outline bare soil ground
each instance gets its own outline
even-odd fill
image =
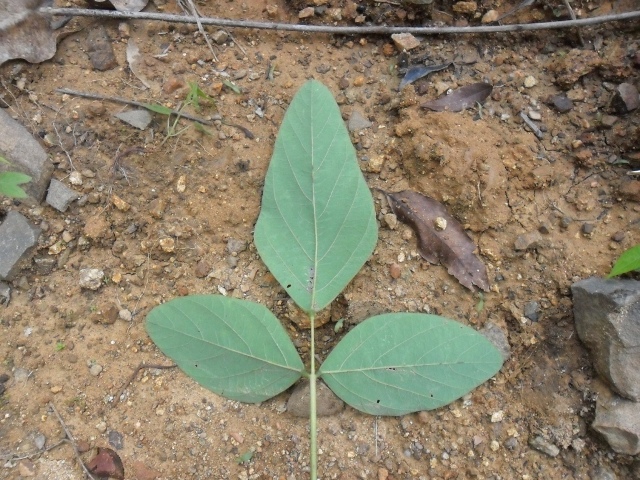
[[[373,125],[352,135],[369,187],[393,191],[415,189],[440,201],[464,224],[478,246],[493,286],[481,306],[479,295],[464,288],[440,266],[431,266],[418,256],[415,236],[408,227],[384,220],[389,207],[374,193],[382,224],[377,251],[331,309],[331,321],[317,332],[322,357],[343,333],[334,333],[334,322],[344,317],[346,329],[375,312],[430,311],[480,328],[490,321],[507,331],[512,356],[495,378],[446,408],[397,418],[374,418],[350,409],[319,421],[321,479],[433,479],[638,478],[638,461],[612,452],[590,427],[599,385],[587,354],[575,334],[569,285],[578,279],[606,274],[618,253],[639,242],[640,188],[626,173],[638,152],[639,113],[620,114],[610,102],[620,81],[640,85],[638,23],[583,30],[588,46],[581,47],[575,31],[426,38],[409,54],[399,54],[388,37],[316,35],[236,29],[227,41],[215,47],[217,63],[195,27],[143,21],[125,22],[75,19],[77,31],[61,41],[55,59],[38,65],[14,63],[0,67],[1,93],[11,113],[42,140],[56,166],[55,176],[83,196],[65,212],[3,199],[0,213],[16,208],[44,229],[36,256],[15,282],[12,303],[0,309],[0,372],[11,376],[0,402],[0,478],[83,479],[71,448],[64,445],[27,460],[39,434],[51,445],[65,435],[47,403],[53,402],[83,450],[123,439],[119,450],[129,479],[303,479],[308,477],[308,425],[284,411],[288,392],[257,406],[228,401],[202,388],[178,370],[143,370],[119,397],[121,387],[140,363],[170,364],[145,334],[144,317],[155,305],[180,295],[218,292],[263,303],[279,315],[303,356],[307,351],[308,331],[297,325],[284,292],[263,265],[252,243],[252,230],[259,211],[262,184],[278,129],[290,99],[307,78],[316,78],[332,89],[346,120],[357,110]],[[176,107],[184,98],[192,81],[216,100],[197,114],[215,119],[209,135],[193,127],[168,139],[166,118],[158,115],[144,132],[113,117],[129,106],[57,94],[55,88],[68,88]],[[446,1],[421,11],[417,6],[330,0],[327,7],[342,8],[344,25],[364,14],[365,22],[418,23],[444,10],[456,22],[479,23],[478,17],[454,12]],[[297,22],[298,11],[312,3],[274,1],[199,2],[202,15]],[[444,90],[483,80],[496,86],[484,106],[459,113],[425,111],[420,104]],[[94,71],[86,53],[87,35],[100,23],[111,37],[118,65],[107,71]],[[421,61],[455,64],[398,92],[398,67]],[[79,287],[79,269],[96,267],[106,272],[103,284],[96,292]],[[127,65],[127,38],[136,40],[143,59],[139,72],[152,88],[146,88]],[[520,111],[538,113],[545,134],[540,141],[519,119]],[[537,6],[518,15],[512,22],[555,18],[551,7]],[[573,102],[572,110],[560,114],[546,100],[564,92]],[[557,457],[546,454],[528,444],[537,436],[560,449]],[[573,6],[591,15],[620,5],[577,2]],[[518,2],[486,1],[477,11],[504,10]],[[175,0],[150,2],[153,9],[179,13]],[[228,79],[243,90],[237,94],[221,83]],[[253,450],[251,461],[239,465],[238,456]],[[69,184],[72,171],[80,172],[81,184]],[[118,317],[121,309],[133,314],[129,322]],[[230,124],[242,125],[254,138]],[[192,124],[181,119],[178,129]]]

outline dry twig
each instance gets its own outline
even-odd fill
[[[160,365],[142,363],[135,368],[132,374],[129,378],[124,384],[118,392],[115,398],[114,397],[113,405],[118,403],[125,390],[135,379],[137,375],[140,370],[148,368],[161,369],[170,369],[178,367],[176,364],[170,365]]]
[[[225,27],[230,27],[264,29],[284,31],[295,31],[309,33],[358,34],[376,34],[387,35],[395,33],[410,33],[420,35],[451,34],[468,34],[510,32],[568,28],[573,27],[583,27],[618,21],[632,20],[640,17],[640,10],[620,14],[604,15],[591,18],[553,22],[544,22],[529,24],[500,25],[465,27],[413,27],[371,26],[346,26],[308,25],[241,20],[234,20],[211,17],[199,17],[201,25],[213,25]],[[100,17],[120,19],[153,20],[177,23],[197,23],[195,19],[186,16],[148,12],[131,12],[68,8],[43,8],[39,12],[54,15]]]
[[[130,105],[137,106],[143,108],[147,108],[147,104],[140,102],[119,97],[105,96],[97,94],[77,91],[64,88],[56,89],[56,92],[86,98],[98,100],[105,100]],[[214,124],[208,120],[198,117],[171,108],[171,114],[190,120],[195,121],[202,124],[210,126]]]
[[[68,429],[64,421],[52,402],[49,402],[49,406],[57,418],[66,435],[66,438],[72,447],[77,460],[81,466],[86,476],[91,480],[96,480],[95,478],[87,468],[82,459],[79,452],[73,436]]]
[[[198,28],[200,32],[203,36],[212,54],[214,61],[217,62],[218,60],[208,35],[204,29],[200,20],[201,16],[193,2],[193,0],[178,0],[178,3],[185,13],[186,14],[191,14],[196,21]],[[188,8],[182,3],[185,2],[188,4]]]

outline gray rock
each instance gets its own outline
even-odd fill
[[[550,102],[555,108],[559,113],[565,113],[569,111],[573,108],[573,104],[572,100],[567,97],[567,96],[563,94],[561,95],[556,95],[550,98]]]
[[[316,407],[318,416],[330,416],[340,413],[344,407],[344,402],[337,397],[322,381],[318,381],[316,389]],[[309,397],[310,387],[308,381],[304,381],[295,387],[287,403],[287,410],[293,415],[299,417],[309,417]]]
[[[47,154],[40,145],[23,126],[14,120],[4,110],[0,110],[0,155],[7,160],[10,164],[0,163],[0,172],[11,171],[18,171],[32,177],[31,181],[21,186],[34,201],[39,204],[43,199],[47,191],[53,170],[53,165],[49,160]]]
[[[515,250],[519,251],[523,251],[529,249],[538,247],[542,239],[541,234],[537,231],[533,231],[528,233],[520,235],[515,239],[514,246]]]
[[[139,109],[137,110],[133,110],[122,112],[115,114],[115,118],[116,117],[124,122],[129,124],[141,130],[144,130],[148,127],[152,120],[151,114],[148,110],[144,109]]]
[[[101,287],[104,276],[104,272],[102,270],[90,268],[80,270],[80,276],[79,285],[84,288],[91,290],[97,290]]]
[[[15,211],[9,211],[4,221],[0,226],[0,280],[12,280],[19,270],[21,261],[28,257],[33,249],[37,244],[40,233],[40,229],[32,225],[27,218]]]
[[[219,30],[214,33],[211,37],[215,43],[219,45],[223,44],[227,41],[229,37],[228,33],[224,30]]]
[[[534,322],[538,322],[540,308],[539,303],[535,301],[531,301],[526,303],[523,310],[525,317]]]
[[[560,452],[558,447],[552,443],[548,441],[541,436],[537,436],[529,441],[529,445],[533,448],[547,455],[552,457],[556,457]]]
[[[640,282],[631,280],[592,278],[573,283],[572,288],[574,308],[574,317],[579,338],[589,349],[598,373],[610,383],[618,394],[635,401],[640,401]]]
[[[113,49],[112,42],[106,30],[103,25],[99,24],[91,29],[87,37],[86,46],[90,61],[94,70],[103,71],[109,70],[118,66],[118,64]]]
[[[613,108],[619,113],[624,114],[632,111],[636,109],[640,106],[640,94],[634,85],[630,83],[621,83],[617,88],[612,103]]]
[[[227,251],[230,253],[239,253],[246,250],[248,244],[244,241],[235,239],[236,238],[229,238],[227,242]]]
[[[507,336],[504,330],[496,324],[492,322],[487,322],[483,328],[478,332],[487,338],[500,352],[505,363],[510,357],[510,345],[508,341]]]
[[[634,402],[612,394],[613,395],[599,395],[596,404],[596,416],[592,426],[597,431],[603,435],[613,450],[619,453],[629,455],[636,455],[640,453],[640,403]]]
[[[71,203],[79,197],[78,193],[69,188],[61,182],[53,178],[50,183],[46,199],[46,202],[55,209],[61,212],[65,212]]]
[[[349,131],[353,132],[362,130],[370,127],[373,125],[372,122],[367,119],[357,110],[353,110],[353,111],[348,121],[347,126]]]
[[[598,466],[591,474],[591,480],[617,480],[617,475],[609,468],[605,466]]]

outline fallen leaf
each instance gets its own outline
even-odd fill
[[[408,69],[399,86],[400,91],[407,85],[412,83],[434,72],[442,70],[448,67],[452,63],[446,63],[448,64],[434,65],[430,66],[420,65],[412,67]]]
[[[477,103],[482,103],[492,92],[493,86],[487,83],[482,82],[462,87],[449,94],[444,95],[435,100],[432,100],[422,104],[421,107],[436,111],[443,111],[447,110],[453,112],[459,112],[473,106]]]
[[[150,89],[151,87],[149,82],[142,72],[141,65],[142,61],[139,49],[133,37],[130,37],[127,44],[126,55],[130,70],[140,81],[146,88]]]
[[[105,448],[97,447],[97,453],[86,465],[87,469],[96,476],[101,477],[113,478],[119,480],[124,480],[124,468],[123,463],[118,454],[113,450],[109,448]]]
[[[473,284],[487,292],[490,287],[485,266],[473,253],[476,247],[459,222],[447,212],[444,206],[435,200],[413,191],[406,190],[398,193],[385,193],[392,210],[399,220],[408,225],[415,231],[418,238],[418,248],[421,255],[424,259],[433,264],[442,264],[448,268],[448,272],[459,280],[462,285],[474,291]]]
[[[47,6],[52,2],[48,0],[28,0],[19,2],[14,0],[0,0],[0,11],[3,15],[0,19],[0,65],[8,60],[23,59],[32,63],[37,63],[52,58],[56,52],[56,36],[50,26],[50,22],[48,17],[37,12],[41,6]]]

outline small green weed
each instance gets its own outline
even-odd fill
[[[640,270],[640,243],[622,253],[614,265],[608,276],[610,278],[624,274],[636,270]]]

